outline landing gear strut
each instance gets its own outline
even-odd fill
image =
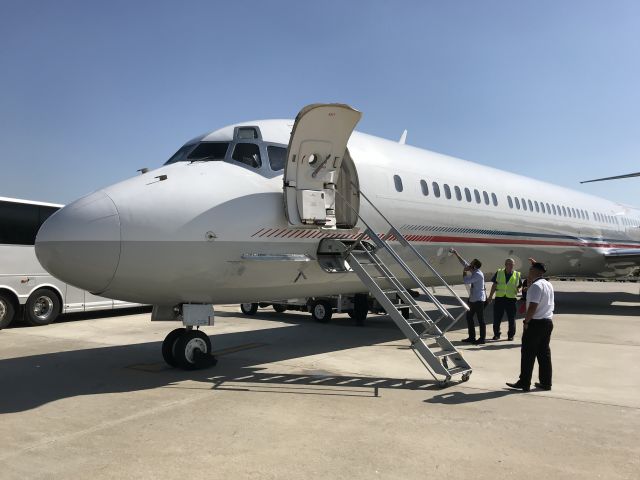
[[[213,366],[217,363],[217,359],[211,353],[212,349],[209,337],[202,331],[189,327],[175,329],[169,333],[163,342],[162,349],[162,355],[166,362],[171,366],[181,368],[187,370],[193,370],[205,368]]]

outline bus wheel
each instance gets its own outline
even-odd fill
[[[0,329],[4,328],[10,325],[14,318],[15,314],[15,308],[11,298],[5,294],[0,293]]]
[[[37,290],[30,295],[25,305],[25,319],[28,324],[32,326],[38,326],[50,324],[57,318],[61,310],[60,302],[56,293],[49,289],[44,288]]]
[[[286,311],[287,310],[286,305],[282,304],[273,304],[273,309],[278,313],[282,313]]]

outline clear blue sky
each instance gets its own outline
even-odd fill
[[[365,113],[358,130],[396,140],[408,128],[408,143],[640,206],[640,178],[579,186],[579,180],[640,171],[640,1],[476,1],[226,1],[54,1],[0,0],[0,195],[66,203],[93,190],[134,175],[137,168],[159,166],[187,139],[237,121],[267,118],[292,118],[305,103],[343,101]]]

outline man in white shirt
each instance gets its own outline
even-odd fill
[[[521,369],[519,381],[512,383],[506,383],[509,387],[529,392],[534,364],[537,357],[539,368],[539,382],[534,383],[536,387],[543,390],[551,390],[552,384],[552,370],[551,353],[549,345],[553,328],[554,292],[551,283],[542,277],[546,271],[544,264],[535,261],[529,271],[527,297],[527,307],[526,314],[523,324],[523,330],[521,353]]]

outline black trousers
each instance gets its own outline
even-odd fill
[[[478,321],[480,337],[479,338],[484,340],[486,336],[486,327],[484,319],[484,304],[483,300],[478,302],[468,302],[470,309],[467,313],[466,317],[468,329],[468,334],[469,338],[474,339],[476,338],[474,323],[474,315],[477,317]]]
[[[493,331],[495,336],[500,336],[500,326],[504,314],[506,311],[508,322],[508,337],[514,337],[516,333],[515,316],[516,318],[516,299],[513,299],[505,297],[496,297],[493,306]]]
[[[535,361],[537,357],[539,369],[539,380],[542,385],[551,387],[552,383],[552,367],[550,345],[550,339],[553,328],[553,323],[549,320],[531,320],[524,331],[522,336],[521,359],[521,370],[519,382],[524,385],[530,385]]]

